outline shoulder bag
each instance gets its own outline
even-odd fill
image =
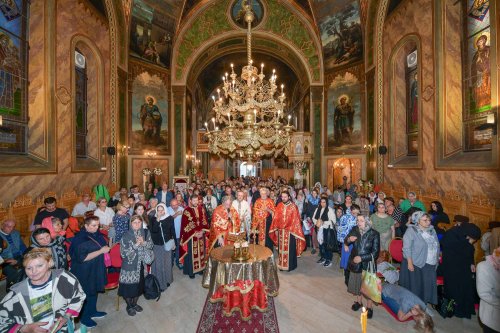
[[[362,270],[362,274],[361,293],[373,301],[377,303],[381,303],[381,297],[382,287],[380,278],[377,277],[375,269],[374,259],[372,254],[372,258],[368,265],[368,270]]]
[[[174,239],[170,239],[170,240],[166,242],[165,240],[161,221],[158,221],[158,224],[159,222],[162,238],[162,239],[164,243],[163,245],[164,249],[166,252],[171,251],[175,248],[175,243]]]

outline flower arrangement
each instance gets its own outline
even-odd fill
[[[158,176],[162,175],[162,169],[160,168],[154,168],[153,171],[154,174]]]
[[[145,176],[150,176],[152,174],[152,170],[149,168],[145,168],[142,170],[142,174]]]

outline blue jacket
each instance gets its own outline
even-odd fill
[[[171,191],[169,190],[168,189],[166,196],[166,201],[165,203],[168,208],[170,206],[170,202],[173,198],[173,195]],[[162,190],[161,190],[157,193],[156,198],[157,198],[159,203],[161,203],[162,195]]]
[[[6,259],[10,259],[14,258],[14,257],[13,253],[18,252],[20,256],[21,255],[23,254],[26,249],[26,247],[24,243],[21,238],[19,231],[15,230],[14,230],[8,235],[3,233],[4,232],[0,232],[0,236],[7,244],[7,248],[2,251],[1,256],[2,258]],[[13,244],[12,246],[8,240],[9,236]]]

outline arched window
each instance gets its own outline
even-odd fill
[[[463,78],[464,82],[463,87],[463,111],[465,151],[491,150],[492,146],[493,132],[493,127],[487,125],[489,115],[493,113],[492,109],[490,47],[491,40],[490,31],[490,1],[472,0],[463,0],[464,36],[462,45],[463,59]]]
[[[75,140],[76,156],[78,158],[87,158],[87,110],[88,106],[87,99],[87,83],[88,79],[87,77],[86,58],[77,48],[75,51],[75,110],[76,136]]]
[[[419,105],[418,101],[419,95],[418,72],[418,54],[416,49],[415,49],[409,53],[406,58],[406,69],[405,73],[406,83],[406,89],[407,93],[406,104],[407,119],[406,123],[407,139],[407,155],[410,156],[418,155],[418,134],[420,125],[419,122]]]
[[[25,0],[17,0],[13,1],[4,1],[0,2],[0,115],[1,119],[0,124],[0,153],[7,154],[27,154],[28,113],[27,102],[27,79],[28,73],[27,69],[29,44],[28,46],[28,22],[29,2]]]

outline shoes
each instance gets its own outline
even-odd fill
[[[135,308],[129,307],[131,308],[127,308],[127,311],[126,309],[128,315],[130,316],[134,316],[136,315],[136,311]]]
[[[326,260],[325,258],[321,258],[316,262],[319,264],[324,264]]]
[[[316,249],[313,248],[311,252],[311,254],[315,254],[317,252]]]
[[[97,324],[94,320],[90,319],[86,320],[85,319],[81,319],[80,322],[83,325],[87,328],[93,328],[97,326]]]
[[[167,283],[167,288],[170,287],[170,283]]]
[[[326,260],[323,265],[325,267],[330,267],[332,266],[332,262],[330,260]]]
[[[358,311],[362,306],[363,305],[358,302],[354,302],[354,303],[351,308],[354,311]]]
[[[367,318],[370,319],[373,317],[373,310],[372,308],[368,308],[367,312],[368,310]]]
[[[98,319],[103,318],[108,315],[107,314],[106,312],[97,311],[94,315],[91,316],[92,319]]]
[[[195,279],[195,275],[189,275],[190,280],[191,279]]]
[[[143,308],[139,305],[136,304],[134,307],[134,310],[137,312],[142,312],[143,310]]]

